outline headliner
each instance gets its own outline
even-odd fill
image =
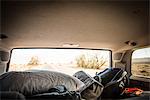
[[[7,39],[3,39],[1,43],[2,47],[8,47],[12,48],[17,47],[61,47],[65,43],[78,44],[82,47],[91,48],[107,48],[113,50],[117,50],[121,48],[126,47],[125,41],[131,40],[136,42],[140,45],[148,45],[148,15],[148,10],[149,6],[147,1],[126,1],[122,2],[117,0],[118,1],[105,2],[104,1],[96,2],[98,1],[84,0],[89,2],[50,2],[46,0],[45,2],[37,2],[33,1],[27,1],[21,2],[23,1],[2,2],[2,25],[1,32],[9,37]],[[63,1],[67,0],[60,0]]]

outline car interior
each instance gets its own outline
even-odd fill
[[[150,4],[149,0],[1,0],[0,3],[1,12],[0,17],[0,73],[0,100],[150,100],[150,43],[149,14]]]

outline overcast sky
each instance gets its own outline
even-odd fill
[[[132,55],[132,58],[150,58],[150,47],[146,48],[137,50],[134,51]]]

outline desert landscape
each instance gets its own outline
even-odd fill
[[[59,65],[54,64],[50,64],[36,65],[20,65],[22,64],[18,65],[15,64],[11,65],[10,70],[11,71],[18,71],[33,70],[43,70],[54,71],[58,72],[65,73],[72,76],[73,74],[79,71],[84,71],[90,75],[93,76],[95,76],[96,72],[99,72],[105,69],[105,68],[109,68],[105,66],[104,66],[99,69],[95,69],[83,68],[70,65],[65,64],[67,65],[63,65],[57,64]]]
[[[22,52],[24,52],[20,50],[19,53],[17,52],[16,51],[11,59],[10,64],[9,71],[18,71],[35,70],[42,70],[55,71],[72,75],[77,72],[80,71],[84,71],[92,76],[95,76],[96,72],[99,72],[109,67],[110,67],[109,51],[105,52],[106,51],[94,51],[96,52],[90,51],[86,51],[82,52],[76,51],[75,55],[71,53],[74,51],[66,51],[60,52],[59,50],[56,52],[52,51],[50,53],[48,49],[47,52],[41,51],[36,52],[38,53],[33,52],[28,54],[29,50],[25,56]]]
[[[132,64],[131,71],[133,75],[143,77],[150,78],[150,58],[137,58],[132,60]]]

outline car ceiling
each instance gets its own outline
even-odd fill
[[[1,44],[0,42],[1,47],[11,48],[20,47],[62,47],[62,45],[66,43],[73,44],[78,44],[83,48],[105,48],[113,50],[117,50],[127,46],[124,42],[131,40],[137,42],[138,46],[147,45],[149,44],[149,38],[148,24],[149,20],[148,16],[149,10],[148,1],[94,1],[90,0],[90,1],[86,0],[80,1],[65,1],[61,0],[61,2],[58,0],[56,1],[3,1],[1,9],[2,12],[1,17],[1,34],[5,34],[8,38],[4,39],[1,39]]]

